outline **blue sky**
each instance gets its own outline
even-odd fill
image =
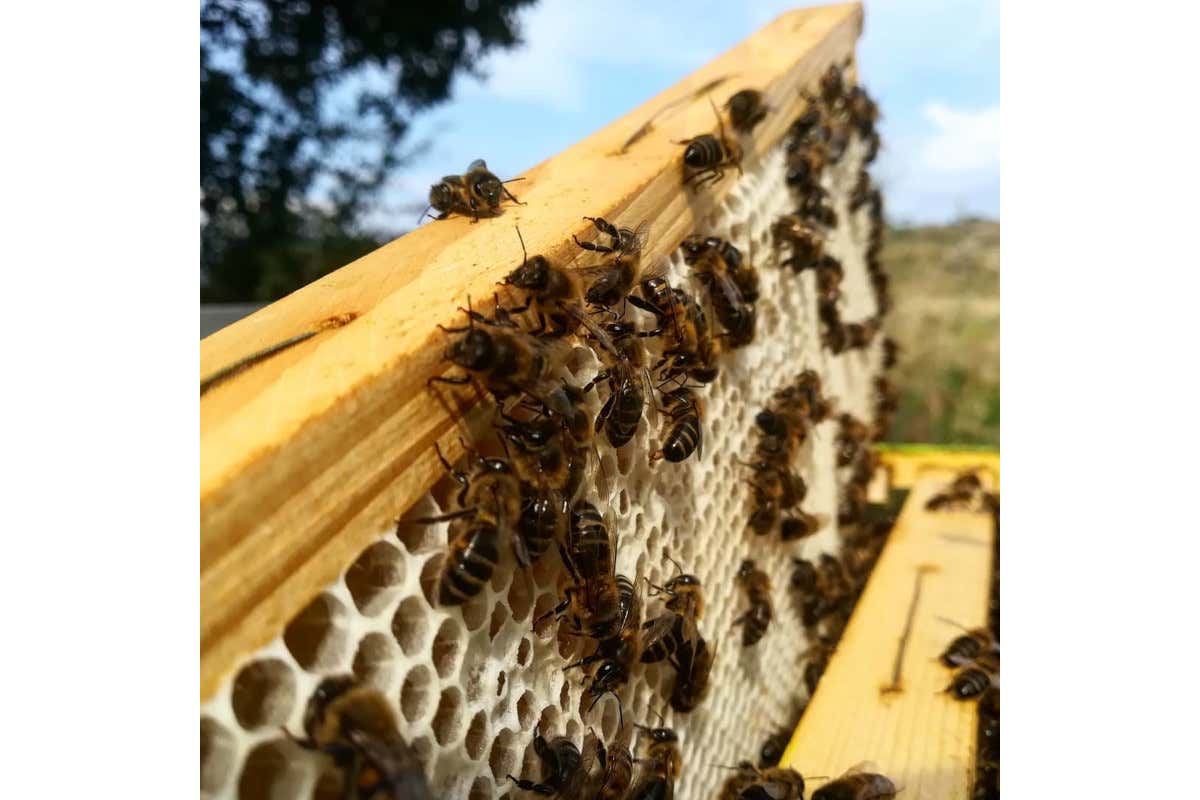
[[[473,158],[482,157],[501,176],[512,175],[538,163],[613,120],[685,76],[798,3],[775,0],[670,0],[666,2],[542,0],[521,14],[524,46],[489,58],[486,79],[458,78],[450,101],[416,120],[411,141],[429,137],[433,145],[390,183],[375,223],[386,230],[397,230],[396,215],[408,217],[414,204],[424,204],[429,185],[445,173],[461,171]],[[924,0],[867,0],[864,34],[858,45],[862,80],[882,105],[884,146],[873,173],[884,189],[889,217],[898,222],[938,223],[969,213],[995,218],[999,217],[999,0],[972,2]]]

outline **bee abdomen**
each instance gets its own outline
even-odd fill
[[[992,685],[992,679],[987,673],[976,667],[969,667],[956,674],[948,690],[958,699],[967,699],[975,697],[981,694]]]
[[[480,522],[464,533],[462,537],[453,544],[443,567],[439,583],[439,603],[443,605],[458,605],[479,593],[485,583],[490,579],[498,560],[498,533],[496,527],[488,522]]]
[[[719,140],[713,134],[705,134],[692,140],[685,149],[684,160],[688,166],[698,168],[708,167],[720,163],[723,158],[724,150]]]
[[[602,517],[597,509],[590,502],[580,502],[572,510],[572,555],[576,562],[576,567],[588,577],[596,577],[609,574],[613,569],[609,536]]]
[[[694,452],[701,441],[702,433],[699,419],[694,416],[683,420],[671,430],[662,449],[663,457],[670,462],[680,462],[684,460]]]
[[[623,382],[617,387],[613,410],[605,423],[605,430],[610,443],[614,448],[622,446],[632,439],[636,432],[642,417],[644,406],[644,395],[637,382],[631,379]]]
[[[969,635],[963,635],[951,642],[940,658],[946,666],[955,667],[966,663],[974,659],[982,650],[982,643],[974,637]]]

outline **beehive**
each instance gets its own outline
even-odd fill
[[[659,444],[662,419],[651,409],[633,442],[618,450],[604,448],[587,498],[606,511],[618,544],[616,572],[660,584],[674,573],[670,555],[704,582],[707,610],[700,629],[717,651],[709,696],[694,712],[679,715],[666,705],[672,674],[658,665],[638,670],[620,695],[625,721],[658,724],[659,716],[680,734],[684,771],[676,787],[680,798],[711,797],[724,778],[719,766],[750,757],[764,738],[784,723],[804,693],[795,677],[807,646],[796,612],[785,593],[792,557],[838,551],[837,503],[846,471],[835,468],[836,422],[822,422],[804,444],[796,467],[810,487],[802,508],[827,520],[819,535],[785,545],[777,536],[755,537],[745,529],[750,499],[746,470],[734,460],[748,457],[754,446],[753,419],[772,393],[807,368],[816,369],[837,409],[869,421],[874,417],[872,382],[881,369],[881,341],[836,355],[821,346],[813,271],[794,274],[774,264],[769,225],[796,206],[784,183],[785,157],[779,137],[744,160],[743,171],[712,208],[694,210],[689,231],[653,218],[652,233],[668,241],[670,282],[700,296],[704,293],[675,253],[679,237],[693,231],[728,238],[754,261],[762,281],[757,337],[750,346],[722,355],[720,376],[702,392],[706,407],[704,458],[650,465],[648,455]],[[304,702],[322,676],[351,671],[375,686],[396,706],[403,735],[413,746],[438,797],[484,798],[515,794],[505,775],[539,776],[530,743],[535,733],[567,735],[579,744],[589,727],[610,741],[618,726],[617,700],[605,697],[590,714],[581,712],[582,674],[562,668],[583,653],[579,644],[532,630],[532,620],[554,605],[560,562],[553,550],[526,575],[516,568],[508,551],[482,595],[458,609],[437,607],[432,584],[445,552],[446,525],[397,525],[382,515],[366,548],[265,646],[244,654],[201,706],[201,791],[212,798],[337,796],[338,781],[327,760],[290,743],[281,728],[300,736]],[[825,246],[843,264],[841,319],[861,322],[878,312],[864,257],[871,224],[866,206],[852,211],[849,198],[864,157],[864,143],[855,138],[822,178],[839,218]],[[743,558],[754,558],[773,580],[775,618],[765,638],[755,648],[743,648],[733,621],[746,607],[733,576]],[[560,374],[578,385],[590,380],[600,365],[591,349],[579,341]],[[437,488],[406,511],[408,517],[436,514],[446,493]],[[809,81],[835,59],[832,52],[808,65]],[[648,599],[647,615],[658,613],[659,601]],[[594,417],[601,402],[593,394],[589,411]]]

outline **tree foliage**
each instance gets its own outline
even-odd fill
[[[297,0],[201,0],[201,291],[203,300],[271,300],[289,292],[378,245],[378,236],[363,227],[362,218],[386,181],[415,151],[403,149],[411,116],[447,98],[454,75],[461,71],[478,75],[481,58],[490,50],[517,45],[516,10],[534,0],[439,0],[428,2]]]

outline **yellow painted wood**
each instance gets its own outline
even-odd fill
[[[960,630],[936,618],[944,616],[970,628],[986,625],[992,549],[992,518],[987,513],[927,512],[923,504],[953,477],[954,470],[922,470],[837,649],[781,761],[805,775],[837,777],[855,764],[868,761],[903,787],[902,800],[952,800],[969,797],[975,756],[977,713],[975,702],[958,702],[943,692],[953,675],[936,657]],[[927,568],[903,661],[899,691],[887,692],[900,639],[905,628],[917,575],[920,568]]]
[[[974,468],[978,469],[986,486],[990,478],[993,488],[999,489],[1000,452],[965,451],[948,448],[944,450],[936,450],[912,452],[881,451],[882,463],[890,470],[891,486],[905,488],[913,486],[917,479],[931,470],[950,470],[959,471]]]
[[[743,143],[748,164],[776,146],[805,103],[801,96],[830,65],[850,62],[862,25],[862,5],[850,3],[787,12],[734,48],[622,118],[523,174],[525,181],[509,186],[526,205],[506,205],[502,216],[477,223],[461,217],[427,224],[200,342],[200,379],[265,348],[317,329],[321,332],[214,386],[200,397],[200,601],[201,699],[209,697],[240,658],[269,641],[393,519],[413,505],[442,474],[432,451],[438,441],[451,459],[461,452],[454,424],[462,409],[447,409],[424,383],[444,369],[445,337],[435,327],[462,319],[454,310],[470,297],[485,310],[500,278],[520,264],[521,250],[513,227],[519,223],[527,248],[567,267],[595,262],[571,242],[572,233],[591,237],[584,215],[605,217],[620,225],[653,222],[645,257],[649,264],[670,251],[720,204],[736,180],[736,172],[696,193],[682,191],[682,148],[674,141],[717,130],[708,95],[719,104],[741,88],[760,88],[773,111]],[[621,154],[621,146],[652,117],[654,129]],[[446,164],[446,172],[466,169]]]

